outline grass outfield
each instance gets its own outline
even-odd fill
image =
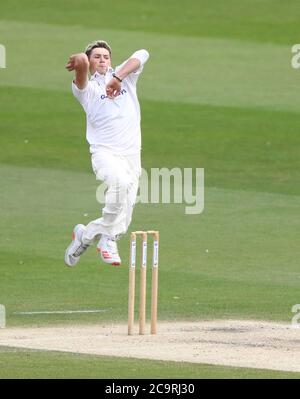
[[[1,235],[0,246],[0,302],[6,306],[8,326],[80,323],[96,323],[107,320],[125,321],[127,316],[127,289],[128,234],[119,244],[124,266],[112,269],[98,261],[94,247],[85,255],[78,266],[71,270],[64,266],[63,258],[72,227],[97,217],[101,208],[94,197],[97,186],[90,164],[88,149],[84,136],[85,124],[83,112],[70,91],[71,75],[63,68],[70,53],[82,50],[87,42],[102,37],[112,44],[115,65],[139,47],[149,48],[151,55],[139,85],[142,110],[143,166],[148,170],[152,167],[203,167],[205,171],[205,212],[192,217],[184,214],[184,205],[137,205],[131,229],[157,228],[161,232],[159,317],[164,320],[214,318],[245,318],[288,321],[294,316],[290,308],[299,302],[299,221],[300,119],[299,72],[290,67],[291,46],[298,41],[298,1],[290,1],[288,7],[275,0],[252,0],[241,6],[238,0],[192,1],[185,10],[172,1],[172,21],[169,15],[170,2],[136,2],[105,4],[107,18],[99,19],[95,10],[101,2],[90,1],[90,8],[82,1],[63,2],[53,1],[14,0],[1,5],[0,41],[7,49],[7,69],[0,69],[0,204]],[[65,361],[65,377],[121,377],[122,370],[127,370],[123,377],[133,377],[134,370],[144,368],[146,377],[163,376],[181,376],[233,378],[265,376],[269,378],[292,376],[296,374],[196,365],[176,365],[164,362],[105,359],[98,357],[1,349],[1,359],[11,366],[1,378],[21,377],[58,377],[62,374],[48,364]],[[22,316],[16,313],[26,311],[77,310],[81,309],[105,309],[103,313],[89,314]],[[19,371],[27,354],[33,365],[25,374]],[[41,366],[47,368],[45,374],[37,369]],[[106,361],[105,375],[100,363]],[[92,372],[94,362],[98,364]]]
[[[150,379],[171,379],[207,379],[211,378],[226,379],[243,378],[256,379],[260,378],[285,379],[299,379],[300,373],[273,371],[269,370],[245,368],[228,367],[180,362],[170,362],[121,358],[116,358],[100,356],[83,355],[71,353],[49,352],[2,347],[0,347],[0,379],[22,378],[23,379],[39,378],[56,379],[64,378],[87,379],[133,379],[137,378]]]
[[[293,255],[299,250],[294,242],[298,226],[295,216],[299,209],[298,196],[213,188],[206,188],[206,209],[203,215],[189,218],[184,214],[184,205],[137,205],[132,229],[157,226],[161,233],[159,314],[162,319],[213,318],[239,317],[289,321],[292,315],[290,307],[298,301],[298,260]],[[120,250],[126,267],[112,268],[105,265],[98,259],[95,248],[91,248],[75,269],[66,268],[63,263],[64,250],[70,239],[70,228],[77,220],[82,222],[97,215],[97,204],[94,196],[96,185],[92,174],[48,169],[15,167],[8,165],[0,168],[3,177],[1,199],[2,207],[0,216],[5,234],[0,254],[1,262],[6,267],[1,279],[1,303],[6,303],[9,325],[39,323],[84,322],[104,319],[127,320],[127,270],[126,263],[129,257],[129,235],[120,242]],[[20,316],[13,313],[25,311],[94,309],[107,309],[106,313],[91,315],[56,315]],[[184,261],[173,248],[181,248],[185,254]],[[180,225],[180,235],[175,229]]]

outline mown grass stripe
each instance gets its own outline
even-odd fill
[[[52,311],[32,311],[16,312],[12,312],[13,315],[31,315],[50,314],[71,314],[90,313],[99,313],[106,312],[109,310],[107,309],[97,309],[95,310],[72,310]]]
[[[235,39],[224,39],[205,37],[183,37],[141,32],[132,32],[124,30],[103,30],[100,34],[109,41],[113,49],[113,64],[117,65],[139,48],[147,48],[151,55],[139,84],[139,95],[141,99],[192,104],[206,104],[223,106],[260,107],[271,109],[300,111],[300,98],[298,94],[298,71],[291,67],[291,47],[287,45],[279,45],[267,43],[245,42]],[[0,71],[0,85],[54,89],[70,93],[72,76],[64,67],[70,54],[82,51],[88,43],[99,36],[99,29],[24,22],[2,21],[0,25],[0,36],[7,49],[7,68]],[[31,43],[29,48],[22,45],[23,41]],[[45,43],[47,43],[47,50],[45,53]],[[20,60],[22,60],[22,67],[20,70]],[[184,58],[180,55],[184,51]]]
[[[119,2],[105,3],[105,18],[101,18],[101,31],[116,27],[122,30],[130,30],[137,36],[142,31],[164,34],[187,36],[206,36],[233,39],[237,37],[244,41],[253,41],[285,44],[296,43],[298,39],[298,19],[299,5],[298,0],[289,0],[288,5],[282,1],[266,0],[253,0],[249,1],[231,0],[216,0],[212,2],[208,0],[189,0],[184,8],[181,3],[170,0],[154,0],[150,2],[142,2],[138,0],[130,0],[125,3]],[[97,0],[89,0],[88,5],[85,0],[74,0],[70,2],[62,2],[58,0],[44,0],[40,2],[29,0],[22,0],[22,8],[18,0],[11,0],[1,5],[1,19],[24,21],[35,23],[41,23],[60,24],[64,26],[71,26],[75,24],[81,27],[99,29],[99,16],[103,11],[102,4]]]

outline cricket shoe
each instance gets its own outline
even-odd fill
[[[82,235],[86,227],[82,224],[77,224],[73,230],[72,235],[72,241],[71,243],[66,250],[65,255],[65,261],[66,265],[71,267],[75,266],[78,262],[80,258],[81,255],[87,250],[90,245],[91,244],[84,244],[82,241]]]
[[[119,255],[117,246],[116,239],[103,234],[97,246],[97,250],[100,254],[103,261],[114,266],[118,266],[121,264],[121,260]]]

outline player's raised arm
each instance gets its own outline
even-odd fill
[[[84,53],[78,53],[80,54],[75,54],[70,56],[68,63],[66,65],[66,69],[69,71],[75,71],[75,77],[74,82],[79,89],[84,89],[88,81],[89,61],[87,55]]]
[[[120,93],[122,80],[124,79],[131,73],[138,71],[139,68],[145,64],[149,57],[149,54],[147,50],[142,49],[135,52],[117,71],[113,76],[115,76],[108,83],[106,87],[107,95],[111,98],[116,96]]]

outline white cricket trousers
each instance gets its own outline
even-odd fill
[[[82,238],[84,243],[89,243],[97,236],[104,234],[112,237],[126,233],[131,221],[133,210],[136,200],[139,183],[139,179],[141,175],[141,159],[140,154],[126,156],[116,155],[104,149],[92,154],[92,166],[97,180],[100,180],[107,185],[107,190],[105,193],[105,205],[102,211],[102,216],[90,222],[87,226]]]

